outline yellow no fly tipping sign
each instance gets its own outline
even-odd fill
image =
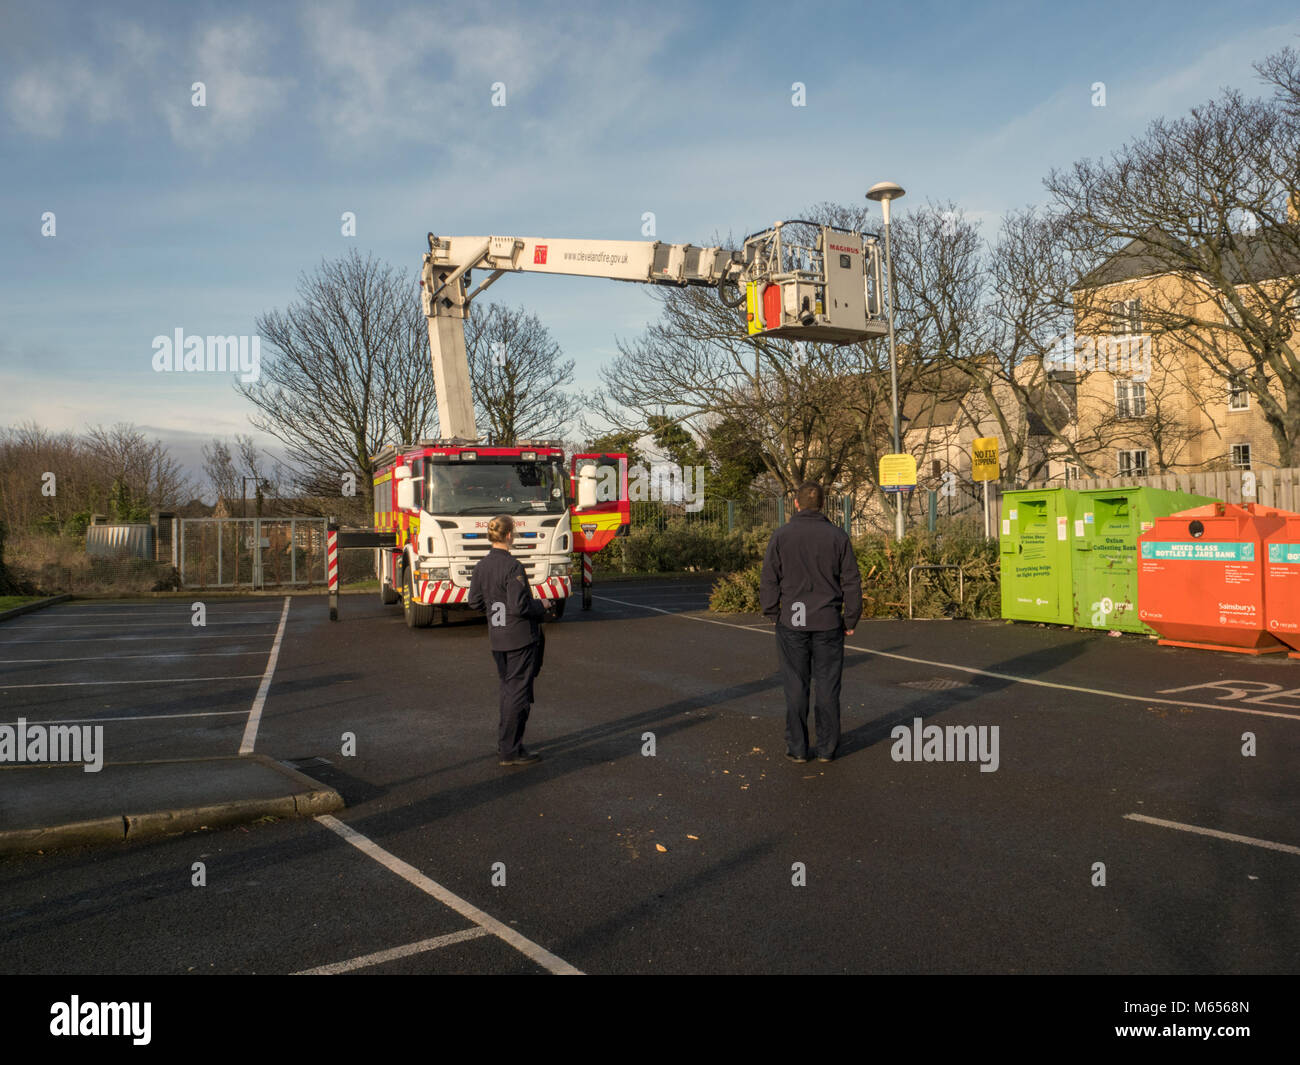
[[[972,480],[976,482],[999,480],[1000,475],[999,446],[997,437],[991,438],[976,438],[972,444]]]

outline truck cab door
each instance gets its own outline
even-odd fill
[[[594,554],[618,536],[627,536],[630,531],[630,503],[628,487],[628,459],[626,454],[588,453],[573,455],[571,462],[571,526],[575,552]]]

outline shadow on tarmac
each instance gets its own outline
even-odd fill
[[[982,698],[1014,687],[1017,681],[974,675],[962,688],[921,695],[900,709],[880,718],[873,719],[842,734],[837,759],[867,748],[889,738],[891,730],[900,724],[910,725],[915,717],[923,720]],[[1019,655],[980,667],[1014,676],[1025,676],[1048,671],[1080,657],[1086,649],[1086,641],[1076,641],[1072,643]],[[848,656],[854,654],[858,663],[875,656],[846,649],[846,669]],[[903,654],[898,646],[880,649]]]

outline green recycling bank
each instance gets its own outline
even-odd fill
[[[1000,536],[1002,618],[1146,633],[1152,632],[1137,616],[1137,540],[1156,518],[1215,501],[1205,496],[1146,487],[1126,487],[1073,490],[1064,488],[1010,491],[1003,494]]]

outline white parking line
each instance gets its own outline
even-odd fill
[[[0,647],[5,647],[23,644],[40,644],[45,645],[64,642],[73,643],[132,641],[148,640],[154,642],[179,639],[186,640],[220,639],[226,641],[255,639],[270,636],[270,633],[249,634],[244,636],[236,634],[206,634],[196,630],[194,632],[177,635],[125,635],[98,637],[72,637],[65,639],[52,638],[29,640],[0,640]]]
[[[319,815],[314,819],[364,853],[413,885],[512,946],[540,966],[555,974],[566,975],[583,975],[580,970],[453,893],[415,868],[379,846],[362,834],[330,815]]]
[[[1235,842],[1243,843],[1280,852],[1300,855],[1300,847],[1220,831],[1192,825],[1159,819],[1139,814],[1131,813],[1124,815],[1125,819]]]
[[[69,719],[47,719],[38,721],[28,718],[23,719],[30,724],[69,724],[74,723],[146,720],[150,721],[164,719],[209,717],[216,716],[244,716],[244,711],[240,710],[230,711],[198,712],[166,714],[83,718]],[[5,723],[16,725],[16,721]]]
[[[708,600],[712,595],[706,591],[698,591],[696,592],[650,592],[646,597],[650,599],[662,599],[667,600],[672,599],[687,598]]]
[[[482,927],[475,927],[395,948],[362,956],[346,961],[329,964],[291,974],[296,975],[335,975],[438,949],[489,935],[488,930]]]
[[[239,751],[241,755],[253,753],[261,716],[277,661],[292,598],[286,595],[284,602],[279,624],[260,686],[254,700]]]
[[[1209,709],[1300,721],[1300,715],[1274,712],[1233,706],[1176,700],[1060,683],[1002,673],[946,662],[922,659],[904,655],[851,645],[846,642],[846,649],[914,664],[918,664],[1027,685],[1144,703]],[[721,621],[717,619],[687,615],[643,604],[614,599],[604,596],[592,596],[603,601],[645,609],[681,619],[719,625],[745,631],[768,631],[774,634],[774,627],[766,629]]]
[[[0,665],[52,663],[90,661],[102,661],[109,662],[121,660],[229,656],[249,656],[262,654],[260,650],[252,651],[202,652],[186,652],[137,655],[112,655],[66,658],[0,659]]]
[[[38,616],[55,618],[79,615],[87,617],[112,617],[117,616],[140,617],[158,617],[180,619],[186,619],[193,615],[189,606],[169,610],[147,611],[108,611],[79,608],[60,610],[56,608],[48,608],[40,612]],[[260,616],[277,617],[279,612],[247,612],[231,609],[227,613],[240,616]],[[210,602],[206,604],[208,616],[216,615],[216,605]]]
[[[114,622],[105,624],[89,624],[31,623],[19,626],[17,630],[25,632],[40,629],[63,631],[78,629],[94,629],[157,628],[165,627],[168,622],[160,620],[155,622],[140,622],[135,624]],[[271,625],[273,621],[258,621],[236,620],[234,621],[207,621],[201,626],[190,626],[196,628],[205,628],[219,626],[255,625]],[[191,615],[173,617],[172,622],[176,624],[191,625]]]
[[[209,677],[116,680],[99,680],[79,682],[56,682],[20,684],[11,684],[0,681],[0,690],[7,690],[61,687],[66,686],[111,686],[151,684],[186,684],[220,682],[247,679],[257,679],[258,673],[248,675],[233,675]]]

